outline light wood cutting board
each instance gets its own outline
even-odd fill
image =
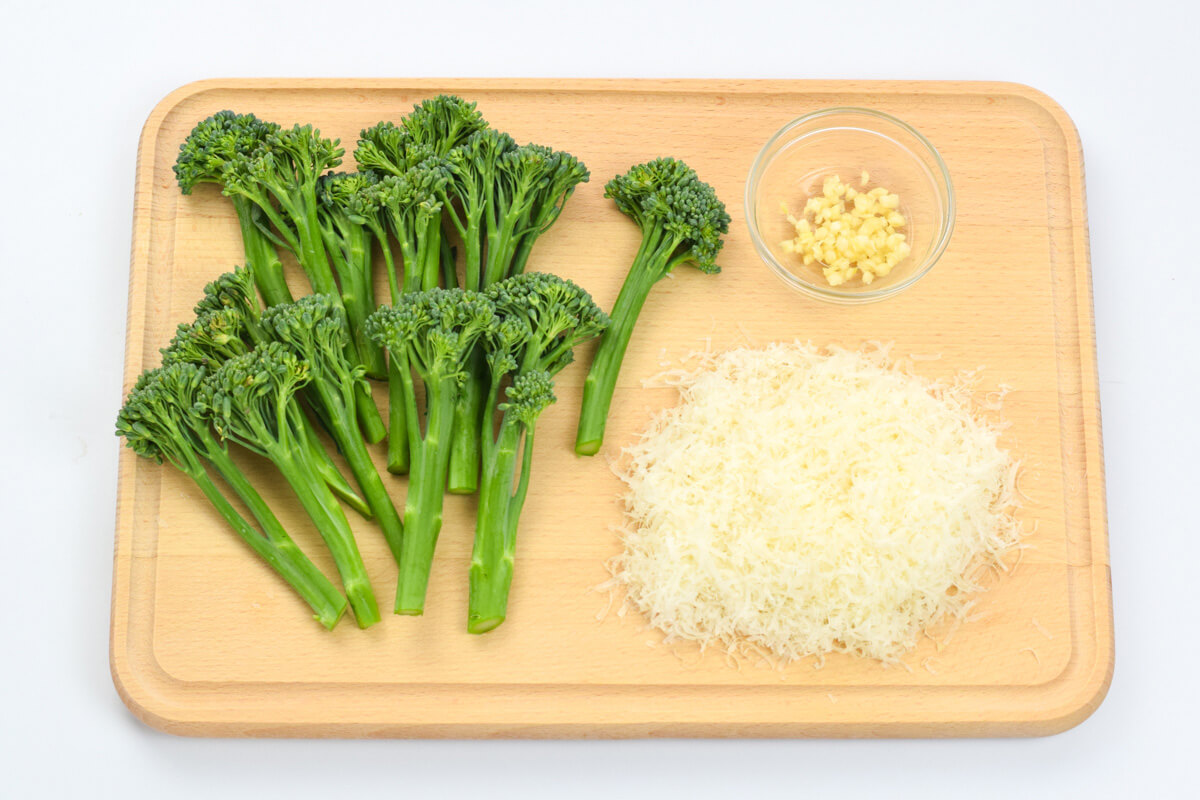
[[[397,120],[419,99],[447,90],[476,101],[489,122],[517,138],[569,150],[585,161],[593,174],[535,250],[530,267],[570,276],[610,308],[638,243],[638,230],[603,197],[603,183],[632,164],[668,153],[688,161],[725,199],[734,220],[716,279],[686,268],[654,288],[621,374],[604,453],[612,455],[675,397],[671,391],[642,389],[642,381],[688,351],[794,339],[853,346],[871,340],[894,341],[896,354],[941,354],[940,360],[917,362],[918,372],[936,377],[984,365],[984,387],[1011,385],[1003,414],[1012,424],[1003,441],[1026,463],[1024,518],[1038,526],[1020,566],[983,597],[974,619],[941,652],[928,640],[906,659],[909,670],[842,656],[777,671],[680,646],[654,646],[659,637],[635,616],[603,616],[610,598],[591,589],[606,579],[605,561],[617,553],[621,485],[603,458],[579,459],[571,451],[588,350],[558,380],[559,401],[540,420],[533,485],[524,511],[509,621],[482,638],[465,633],[467,563],[473,531],[473,498],[449,497],[424,618],[391,617],[365,632],[346,619],[330,634],[314,623],[289,588],[246,550],[185,476],[121,450],[110,662],[119,694],[142,721],[173,733],[196,735],[369,737],[910,736],[1042,735],[1083,721],[1101,701],[1111,678],[1114,651],[1093,319],[1081,148],[1073,123],[1055,102],[1027,86],[993,83],[490,80],[218,80],[184,86],[161,101],[146,123],[139,147],[125,373],[125,389],[149,366],[211,279],[241,260],[239,232],[229,202],[212,186],[181,197],[170,171],[180,143],[197,120],[226,107],[283,123],[310,122],[352,149],[359,130],[382,119]],[[892,300],[860,307],[831,306],[790,293],[760,262],[746,231],[741,199],[750,164],[764,140],[790,119],[819,108],[850,105],[890,112],[920,129],[942,153],[958,195],[957,227],[945,256],[924,280]],[[334,574],[314,531],[271,472],[251,465],[285,524],[321,567]],[[350,514],[382,607],[388,606],[397,573],[377,528]],[[385,475],[400,507],[405,481]]]

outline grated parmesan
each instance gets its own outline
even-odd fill
[[[630,603],[666,634],[664,642],[688,640],[734,652],[769,651],[780,664],[813,655],[818,666],[827,652],[845,652],[893,663],[914,647],[923,632],[945,618],[960,624],[981,589],[982,566],[995,564],[1018,543],[1020,529],[1012,514],[1017,466],[998,445],[999,427],[976,417],[971,401],[972,379],[940,384],[889,364],[886,348],[822,351],[797,343],[700,355],[701,365],[664,372],[660,382],[679,388],[682,404],[659,415],[637,442],[623,453],[619,473],[627,484],[624,552],[612,562],[614,580]]]

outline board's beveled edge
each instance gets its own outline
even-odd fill
[[[132,526],[123,503],[132,501],[132,456],[122,452],[118,492],[118,522],[114,556],[113,619],[110,640],[110,661],[115,686],[122,699],[139,720],[159,730],[181,735],[270,736],[590,737],[661,736],[917,736],[1049,735],[1078,725],[1099,706],[1111,681],[1113,660],[1111,584],[1106,563],[1102,581],[1092,565],[1087,574],[1092,577],[1095,620],[1100,628],[1096,656],[1077,682],[1080,689],[1052,708],[1037,722],[1034,714],[1021,720],[959,721],[892,722],[888,724],[776,722],[734,723],[673,722],[661,723],[607,723],[601,727],[569,722],[559,724],[425,723],[215,722],[176,716],[169,698],[160,697],[139,669],[117,645],[119,623],[122,641],[127,633],[128,607],[118,623],[118,559]],[[178,104],[211,90],[337,88],[507,87],[522,91],[550,91],[557,86],[582,91],[626,91],[642,86],[649,91],[724,91],[735,92],[776,91],[825,93],[870,90],[920,93],[1007,94],[1021,97],[1044,109],[1065,132],[1072,200],[1087,202],[1082,193],[1082,157],[1078,131],[1062,107],[1042,92],[1022,84],[1000,83],[819,81],[583,80],[525,79],[418,79],[212,79],[190,83],[168,94],[149,115],[139,143],[137,192],[127,328],[125,387],[141,367],[141,358],[131,356],[128,345],[135,330],[134,308],[145,308],[145,265],[149,235],[149,209],[153,188],[155,143],[163,120]],[[1090,308],[1090,273],[1085,214],[1072,225],[1083,230],[1083,254],[1072,263],[1088,290],[1089,309],[1084,314],[1083,299],[1077,296],[1084,325],[1080,345],[1086,397],[1098,401],[1096,386],[1094,318]],[[1088,475],[1089,495],[1094,495],[1093,480],[1100,480],[1100,515],[1091,518],[1102,539],[1094,544],[1107,553],[1107,529],[1103,514],[1103,472]],[[139,342],[146,320],[138,318],[136,328]],[[1093,430],[1085,429],[1086,443],[1091,453]],[[1100,607],[1107,598],[1107,613]]]
[[[1082,395],[1080,411],[1084,419],[1083,434],[1086,497],[1091,562],[1087,573],[1091,579],[1086,591],[1095,628],[1089,631],[1074,631],[1077,635],[1088,633],[1095,635],[1093,657],[1088,669],[1075,670],[1066,684],[1068,698],[1054,710],[1054,716],[1042,721],[1043,735],[1060,733],[1081,724],[1097,710],[1108,694],[1115,668],[1115,652],[1106,496],[1093,290],[1082,139],[1077,125],[1063,106],[1047,93],[1025,83],[1005,82],[996,85],[998,89],[1031,103],[1048,116],[1061,133],[1066,154],[1068,193],[1072,214],[1079,213],[1071,224],[1075,311],[1078,318],[1078,354]]]

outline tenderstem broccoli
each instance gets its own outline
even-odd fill
[[[196,318],[192,323],[181,323],[168,346],[160,351],[163,365],[182,362],[198,364],[214,369],[229,359],[247,353],[256,345],[268,342],[270,338],[262,326],[248,271],[240,267],[219,277],[205,287],[205,295],[195,306]],[[371,508],[344,478],[325,450],[309,421],[299,407],[289,408],[289,416],[298,431],[297,436],[309,450],[315,468],[335,494],[360,514],[368,518],[372,516]]]
[[[252,114],[236,114],[231,111],[222,111],[198,123],[181,146],[174,169],[182,193],[190,196],[197,184],[210,183],[223,187],[225,170],[236,159],[249,158],[264,145],[268,136],[281,130],[278,125],[258,119]],[[274,242],[264,228],[266,224],[262,209],[246,196],[235,193],[229,195],[239,222],[247,264],[252,274],[254,282],[267,305],[290,302],[292,298]]]
[[[265,236],[291,251],[305,273],[314,292],[340,297],[327,249],[321,221],[318,187],[322,174],[340,165],[344,151],[337,140],[325,138],[310,125],[297,125],[289,129],[267,123],[256,144],[247,136],[242,146],[223,156],[219,162],[205,161],[199,155],[184,162],[190,167],[181,173],[191,179],[194,172],[190,165],[194,163],[210,164],[225,195],[254,210],[256,227]],[[363,388],[356,398],[356,409],[368,441],[378,442],[386,435],[386,428],[369,392]],[[275,286],[267,305],[290,301],[290,294],[285,297]],[[350,356],[357,363],[362,363],[362,356],[351,341]],[[254,117],[223,112],[227,118],[241,119]],[[198,153],[203,139],[198,139],[193,149]]]
[[[488,128],[475,133],[447,155],[451,179],[448,185],[446,206],[451,221],[465,247],[464,287],[478,291],[523,271],[535,240],[551,226],[578,184],[589,180],[588,168],[571,154],[532,144],[517,146],[511,136]],[[456,414],[455,441],[450,464],[449,491],[468,494],[477,488],[480,459],[479,423],[486,412],[484,401],[488,380],[481,353],[475,354]]]
[[[444,166],[447,179],[436,185],[442,216],[457,233],[463,247],[463,288],[478,291],[524,269],[535,241],[553,224],[576,185],[589,179],[586,167],[570,154],[531,144],[519,147],[510,135],[491,129],[472,103],[445,94],[419,104],[399,125],[385,122],[362,132],[355,155],[360,168],[401,179],[430,157]],[[477,488],[480,463],[479,420],[483,417],[487,378],[482,352],[469,356],[469,374],[456,413],[448,485],[451,493],[472,493]],[[414,262],[417,274],[429,277],[420,288],[428,288],[436,282],[435,249],[429,245],[416,259],[405,253],[406,275]],[[443,237],[441,262],[446,287],[453,285],[455,270],[445,257],[446,245]],[[389,468],[397,472],[398,460],[389,456]]]
[[[442,209],[441,192],[449,177],[442,159],[431,155],[398,174],[387,175],[374,186],[370,195],[384,226],[396,243],[403,265],[403,277],[398,274],[397,261],[386,239],[382,240],[392,302],[397,302],[402,293],[428,290],[437,287],[441,271]],[[407,397],[402,376],[395,361],[389,366],[389,430],[387,463],[389,472],[400,474],[408,472],[410,464],[407,432]]]
[[[442,95],[422,101],[397,125],[387,121],[362,131],[354,157],[360,168],[380,175],[380,183],[370,195],[379,210],[380,225],[375,234],[381,243],[388,275],[392,303],[396,303],[401,292],[421,291],[437,287],[440,277],[446,289],[456,285],[454,255],[442,233],[443,208],[447,201],[446,186],[450,178],[444,156],[488,124],[473,104],[451,95]],[[389,371],[389,415],[388,470],[398,475],[409,470],[403,383],[397,371]],[[400,258],[388,246],[387,230],[396,240]],[[403,265],[403,279],[398,271],[398,260]]]
[[[318,181],[319,217],[327,252],[337,274],[341,300],[348,319],[354,348],[358,353],[367,376],[377,379],[386,378],[386,360],[382,349],[364,334],[365,318],[376,308],[372,246],[375,237],[369,220],[377,215],[367,196],[377,179],[372,173],[328,173]]]
[[[366,571],[349,523],[329,488],[316,472],[308,449],[300,439],[290,417],[296,393],[312,380],[310,366],[279,342],[271,342],[225,362],[202,384],[196,405],[212,418],[214,427],[220,435],[271,461],[279,470],[316,526],[329,549],[342,580],[342,585],[358,625],[365,628],[379,621],[379,613]]]
[[[401,295],[397,303],[380,309],[368,319],[368,333],[386,348],[403,382],[411,464],[405,509],[395,613],[417,616],[423,612],[432,559],[441,526],[451,431],[460,384],[464,378],[467,359],[477,341],[496,321],[491,303],[480,294],[459,289],[434,289]],[[423,385],[426,412],[423,427],[418,413],[416,381]]]
[[[585,382],[575,449],[579,455],[595,455],[602,443],[607,419],[622,361],[640,312],[653,286],[681,264],[690,263],[705,274],[720,272],[715,260],[723,244],[721,237],[728,232],[730,217],[712,187],[701,181],[690,167],[674,158],[661,158],[632,168],[625,174],[614,178],[606,185],[605,196],[613,199],[619,210],[635,221],[642,230],[642,242],[611,313],[611,324],[603,337]]]
[[[268,309],[262,317],[263,327],[308,365],[312,389],[322,407],[330,432],[347,462],[375,517],[396,560],[400,560],[403,529],[401,521],[366,447],[355,413],[355,386],[364,381],[362,367],[351,363],[346,355],[346,344],[350,335],[345,311],[327,295],[310,295],[290,304],[281,304]]]
[[[176,363],[143,373],[118,414],[117,432],[138,455],[163,463],[168,462],[192,479],[237,535],[291,586],[312,609],[315,617],[326,629],[333,629],[346,607],[346,599],[295,544],[272,511],[230,456],[225,445],[214,435],[208,418],[198,410],[197,404],[207,373],[204,367],[189,363]],[[207,467],[211,467],[245,504],[262,528],[261,532],[246,520],[211,478]]]
[[[543,410],[555,401],[552,378],[572,361],[574,347],[603,333],[609,321],[587,292],[569,281],[548,274],[528,273],[495,284],[485,293],[494,305],[498,321],[483,340],[490,376],[486,416],[482,425],[483,463],[475,537],[469,576],[470,585],[468,631],[479,634],[492,630],[504,621],[512,579],[518,525],[531,477],[535,424]],[[498,402],[504,384],[505,401]]]

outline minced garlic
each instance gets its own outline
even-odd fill
[[[805,265],[820,262],[825,278],[831,286],[839,286],[860,274],[864,285],[886,275],[911,252],[902,229],[907,222],[899,210],[899,196],[880,186],[863,192],[842,182],[838,175],[825,178],[821,195],[807,200],[802,219],[792,216],[784,203],[781,209],[795,229],[795,238],[782,242],[785,252],[801,254]],[[865,187],[870,176],[864,170],[859,185]]]

